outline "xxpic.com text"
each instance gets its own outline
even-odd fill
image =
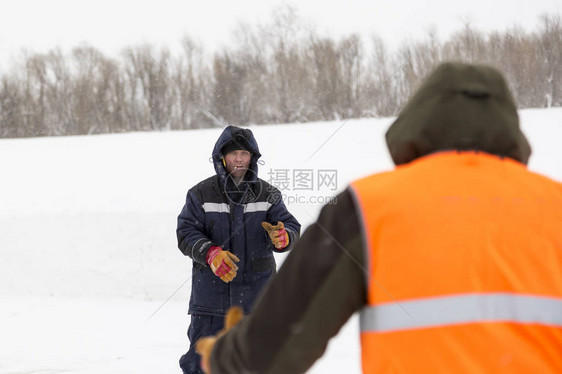
[[[312,196],[292,195],[282,194],[283,201],[286,205],[297,204],[337,204],[337,196]]]

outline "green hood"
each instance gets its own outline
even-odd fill
[[[517,111],[512,96],[502,75],[495,69],[487,66],[456,63],[444,63],[433,71],[409,101],[386,133],[386,139],[389,150],[395,164],[400,165],[434,152],[448,150],[474,150],[511,158],[527,165],[531,150],[529,144],[520,129]]]

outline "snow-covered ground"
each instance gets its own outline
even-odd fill
[[[29,139],[0,140],[0,374],[35,373],[120,374],[179,373],[178,358],[187,348],[186,328],[188,324],[187,307],[190,285],[190,262],[177,250],[175,238],[176,217],[183,204],[187,188],[215,172],[209,160],[212,147],[221,129],[194,131]],[[393,167],[384,142],[384,133],[392,119],[364,120],[252,127],[263,154],[260,177],[281,185],[288,207],[305,227],[315,218],[322,204],[358,177]],[[520,119],[534,151],[529,165],[530,169],[562,181],[562,108],[520,111]],[[357,321],[355,316],[331,343],[325,355],[309,373],[360,373]],[[312,177],[313,181],[302,179],[303,175]]]

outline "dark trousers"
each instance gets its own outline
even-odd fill
[[[196,353],[195,344],[199,338],[207,336],[214,335],[224,327],[224,316],[216,316],[195,314],[191,316],[191,322],[187,333],[190,343],[189,351],[180,358],[179,362],[180,366],[183,371],[183,374],[204,374],[200,367],[200,356]]]

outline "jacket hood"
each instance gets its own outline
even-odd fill
[[[251,130],[233,126],[227,126],[223,131],[216,142],[212,152],[212,158],[215,170],[224,183],[227,173],[222,160],[224,155],[223,152],[225,146],[235,144],[239,145],[239,149],[248,149],[252,155],[249,167],[250,171],[246,173],[246,179],[252,181],[257,179],[258,168],[257,161],[261,156],[258,145]]]
[[[444,63],[433,71],[407,103],[386,134],[386,142],[395,165],[407,163],[430,153],[446,150],[471,150],[482,151],[503,157],[509,157],[522,163],[527,164],[531,151],[528,141],[520,130],[517,110],[510,92],[501,73],[492,67],[457,63]]]

